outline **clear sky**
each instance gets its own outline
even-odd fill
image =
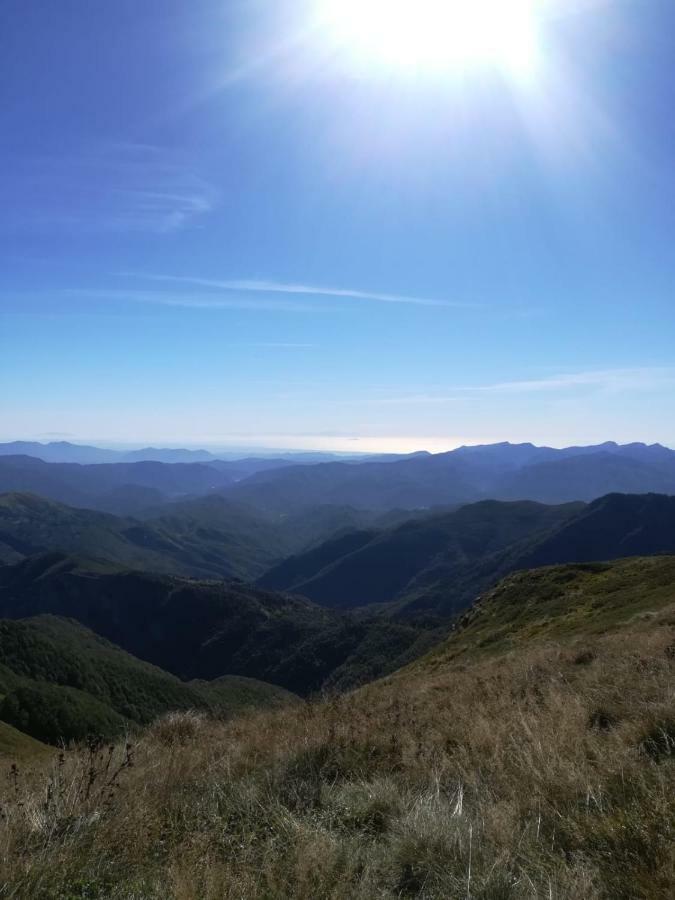
[[[556,445],[612,439],[675,442],[675,55],[675,4],[670,0],[450,0],[441,15],[438,0],[392,1],[387,15],[382,0],[141,0],[4,0],[0,6],[0,439],[57,439],[215,446],[239,445],[356,450],[445,449],[461,443],[528,440]]]

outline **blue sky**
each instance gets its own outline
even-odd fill
[[[314,22],[317,0],[142,0],[4,0],[0,14],[0,273],[0,440],[62,438],[126,444],[236,445],[353,450],[446,449],[461,443],[528,440],[557,445],[608,439],[658,441],[675,446],[675,252],[675,64],[669,39],[675,28],[675,6],[667,0],[551,0],[539,27],[540,59],[525,81],[484,63],[446,71],[402,68],[360,57]]]

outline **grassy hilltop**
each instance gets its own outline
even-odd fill
[[[0,860],[8,896],[32,898],[301,898],[482,898],[554,898],[558,900],[667,900],[675,887],[675,813],[673,673],[675,662],[675,558],[666,557],[540,570],[513,575],[481,600],[443,645],[408,668],[353,693],[219,723],[191,712],[162,718],[130,745],[69,752],[50,768],[28,765],[3,784]]]

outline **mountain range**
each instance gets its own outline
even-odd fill
[[[255,459],[262,464],[266,461],[272,466],[279,463],[291,464],[295,462],[317,462],[338,459],[343,457],[337,454],[307,451],[285,452],[268,452],[258,458],[245,453],[230,451],[215,453],[202,449],[168,448],[147,447],[133,450],[117,450],[73,443],[66,441],[41,442],[33,441],[12,441],[0,444],[0,456],[11,455],[26,455],[38,458],[46,462],[78,463],[86,464],[149,461],[169,463],[211,462],[232,460],[237,461]]]
[[[18,447],[6,444],[0,458],[0,492],[26,491],[72,505],[121,514],[137,515],[163,503],[216,493],[267,516],[283,516],[320,506],[337,506],[376,511],[457,506],[485,499],[514,500],[526,499],[551,504],[592,500],[611,492],[675,494],[675,452],[660,445],[631,444],[623,445],[608,442],[595,446],[558,449],[509,443],[469,447],[438,454],[420,453],[403,456],[370,457],[324,462],[314,459],[308,463],[300,456],[230,460],[208,459],[194,462],[138,461],[82,463],[46,462],[35,456],[7,452]],[[40,452],[32,444],[22,448]]]
[[[160,506],[151,518],[137,519],[71,507],[28,494],[0,494],[0,562],[11,564],[52,550],[92,562],[102,570],[130,569],[151,574],[255,583],[258,589],[299,595],[321,606],[341,610],[366,609],[398,618],[425,615],[449,617],[466,608],[477,596],[508,572],[545,565],[675,552],[675,497],[655,494],[637,495],[611,494],[592,502],[549,505],[527,501],[484,501],[441,512],[375,514],[350,508],[320,507],[274,519],[215,495]]]
[[[0,567],[0,617],[19,619],[45,614],[73,619],[142,660],[153,664],[183,680],[243,676],[269,682],[298,694],[354,686],[392,671],[426,651],[452,627],[453,619],[507,574],[547,565],[675,553],[675,497],[659,495],[609,495],[588,505],[580,503],[551,506],[529,502],[485,501],[383,528],[351,529],[271,567],[254,586],[219,574],[216,580],[198,580],[175,574],[181,565],[206,566],[212,538],[201,544],[198,529],[190,541],[157,526],[66,507],[26,495],[9,495],[0,499],[0,533],[5,547],[11,546],[19,561]],[[61,548],[44,553],[40,544]]]
[[[518,602],[527,603],[528,572],[571,565],[537,583],[537,596],[557,596],[557,585],[616,570],[607,560],[675,554],[675,452],[657,445],[607,443],[593,447],[543,448],[529,444],[464,447],[448,453],[333,460],[282,458],[147,460],[47,461],[31,455],[0,454],[0,746],[35,748],[28,737],[53,743],[90,734],[112,735],[145,723],[171,709],[195,709],[226,716],[244,707],[293,702],[293,696],[349,689],[397,671],[472,622],[473,609],[485,608],[486,597],[517,615]],[[72,454],[71,446],[51,445],[54,456]]]
[[[327,607],[348,608],[376,603],[390,605],[390,612],[398,617],[428,611],[447,617],[469,606],[478,595],[510,571],[548,565],[675,552],[675,497],[659,495],[630,495],[612,494],[588,504],[574,503],[551,507],[527,501],[515,502],[482,501],[451,512],[410,521],[394,528],[351,532],[288,559],[268,571],[257,583],[264,588],[297,592]]]
[[[228,866],[210,894],[290,896],[388,897],[469,896],[484,897],[511,897],[519,882],[542,895],[651,898],[672,896],[673,608],[675,577],[675,495],[668,489],[672,451],[641,445],[547,451],[523,445],[477,448],[404,459],[318,463],[234,471],[237,461],[56,463],[11,454],[0,459],[0,483],[23,489],[0,495],[0,758],[9,774],[2,797],[6,879],[22,896],[97,897],[167,892],[166,884],[201,894],[215,859]],[[614,485],[665,485],[664,492],[592,494]],[[566,502],[520,499],[520,490],[536,495]]]
[[[484,499],[515,500],[527,499],[547,503],[561,503],[592,500],[609,492],[675,494],[675,452],[659,445],[632,444],[622,446],[611,442],[591,447],[572,447],[559,450],[527,444],[501,444],[461,448],[446,453],[423,455],[384,463],[365,461],[357,465],[342,463],[326,463],[310,467],[302,466],[257,473],[227,489],[229,496],[260,508],[286,512],[316,503],[340,503],[372,509],[433,507],[439,505],[460,505]]]

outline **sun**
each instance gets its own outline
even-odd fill
[[[541,7],[545,0],[319,0],[320,21],[337,49],[348,53],[358,64],[392,69],[442,71],[465,70],[471,67],[492,66],[515,76],[525,76],[535,68],[540,49],[539,22]]]

